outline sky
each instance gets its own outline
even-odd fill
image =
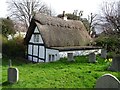
[[[51,6],[51,8],[55,9],[56,13],[59,14],[63,12],[64,11],[67,13],[73,13],[74,9],[75,10],[81,11],[82,9],[83,13],[83,14],[85,17],[92,12],[92,13],[96,13],[97,10],[98,12],[99,6],[102,0],[43,0],[48,3],[50,3],[47,5]]]
[[[62,14],[63,10],[64,11],[67,13],[73,13],[74,10],[78,10],[78,11],[82,10],[83,12],[83,17],[88,17],[86,16],[90,15],[91,11],[93,13],[99,13],[100,11],[100,6],[103,1],[119,1],[117,0],[41,0],[44,2],[55,11],[56,15],[61,14]],[[0,0],[0,17],[7,17],[7,13],[8,15],[7,10],[7,5],[6,1],[8,0]]]
[[[0,0],[0,17],[6,17],[7,15],[6,16],[7,12],[7,7],[6,0]]]

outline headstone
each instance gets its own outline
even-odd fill
[[[119,90],[120,90],[120,81],[114,76],[110,74],[106,74],[102,76],[97,80],[95,88],[119,88]]]
[[[120,73],[120,56],[117,56],[113,58],[111,66],[107,69],[109,70],[114,71],[119,71]]]
[[[73,53],[67,53],[68,61],[74,61]]]
[[[107,56],[107,50],[103,49],[101,51],[101,56],[102,58],[106,58]]]
[[[11,83],[16,83],[18,81],[19,77],[19,72],[17,68],[8,68],[8,82]]]
[[[93,52],[89,54],[89,62],[91,63],[95,63],[96,61],[96,56],[94,52]]]

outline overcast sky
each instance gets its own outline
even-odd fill
[[[48,5],[52,7],[51,8],[55,9],[56,13],[59,14],[63,12],[64,11],[67,13],[73,13],[74,10],[78,10],[78,11],[82,10],[83,11],[83,15],[86,16],[90,13],[93,12],[93,13],[97,12],[97,11],[99,8],[100,4],[102,0],[43,0],[48,3],[50,4]]]
[[[56,12],[56,14],[60,14],[64,11],[67,13],[73,13],[74,10],[78,10],[78,11],[82,10],[83,11],[83,15],[85,15],[82,17],[87,17],[91,12],[94,13],[99,13],[100,11],[100,6],[103,1],[119,1],[117,0],[41,0],[44,2]],[[7,5],[6,1],[8,0],[0,0],[0,17],[6,17],[8,13],[7,12]]]

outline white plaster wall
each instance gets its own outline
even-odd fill
[[[33,47],[34,49],[33,50],[33,54],[34,56],[38,56],[38,45],[34,45]]]
[[[100,54],[101,53],[101,49],[97,49],[93,50],[86,50],[78,51],[74,52],[74,56],[76,56],[81,55],[79,56],[84,55],[88,55],[93,52],[95,52],[95,54]]]
[[[44,46],[39,46],[39,54],[39,58],[44,58],[45,50]],[[34,56],[38,56],[38,46],[36,45],[34,45],[33,48],[34,48],[33,53]],[[32,49],[32,45],[29,45],[29,47],[28,52],[29,50],[28,54],[32,55]],[[28,59],[31,61],[32,61],[32,57],[31,56],[29,57],[28,55]],[[37,58],[34,57],[33,60],[35,62],[37,62]],[[44,62],[44,61],[39,59],[39,62]]]
[[[38,58],[34,57],[33,56],[33,61],[36,62],[37,62]]]
[[[59,52],[60,59],[61,58],[62,58],[66,57],[67,59],[67,53],[69,52],[65,51],[67,52]]]
[[[101,53],[101,49],[96,49],[94,50],[85,50],[73,51],[69,51],[59,52],[60,58],[62,58],[67,57],[67,53],[73,53],[73,56],[77,56],[88,55],[93,52],[95,52],[95,54],[100,54]]]
[[[44,58],[45,50],[44,46],[39,46],[39,56],[40,58]]]
[[[39,33],[39,31],[37,27],[35,27],[34,33]]]
[[[28,54],[31,54],[32,56],[32,45],[28,45]]]
[[[54,55],[55,59],[53,60],[56,61],[60,59],[59,52],[58,50],[48,49],[46,49],[46,62],[49,62],[49,55]]]
[[[38,58],[34,57],[33,56],[33,61],[36,62],[37,62]],[[32,61],[32,56],[28,56],[28,60],[31,61]],[[43,60],[39,59],[39,62],[45,62]]]
[[[39,62],[45,62],[43,60],[39,59]]]
[[[34,42],[34,36],[33,33],[29,42]]]
[[[28,60],[31,61],[32,61],[32,56],[28,56]]]

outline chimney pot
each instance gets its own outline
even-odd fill
[[[63,20],[66,20],[67,22],[67,16],[65,15],[65,11],[63,11]]]

